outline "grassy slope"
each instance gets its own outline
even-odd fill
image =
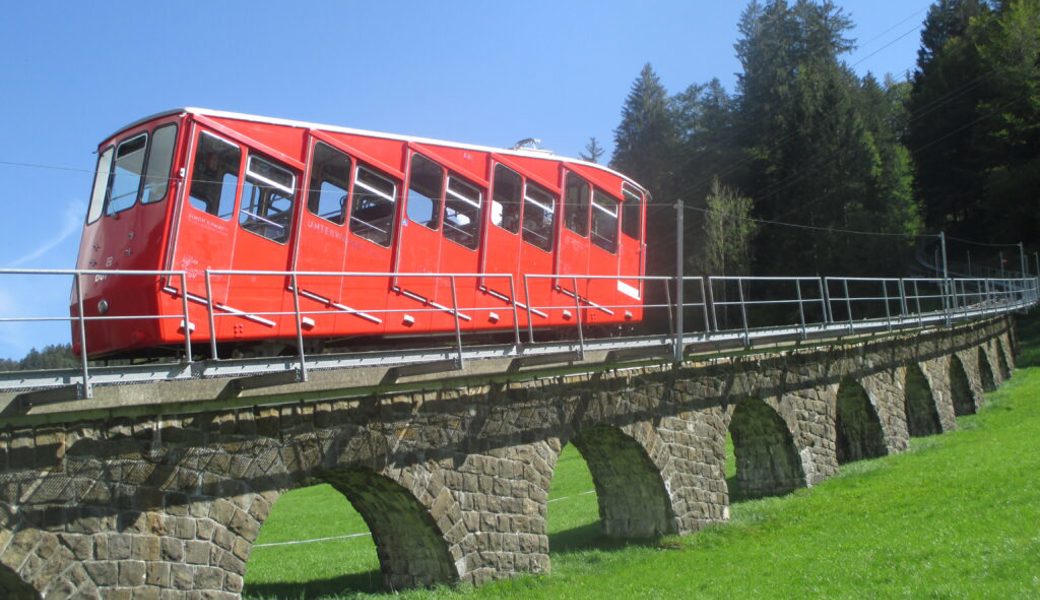
[[[910,453],[845,466],[840,475],[815,488],[784,497],[733,504],[731,522],[684,538],[669,538],[650,546],[620,546],[599,537],[596,504],[590,477],[580,456],[569,446],[560,461],[550,497],[549,518],[553,574],[503,581],[478,589],[416,591],[403,594],[409,597],[544,597],[549,598],[719,596],[833,596],[1040,597],[1040,342],[1040,321],[1028,322],[1019,330],[1025,342],[1016,377],[988,398],[989,406],[979,414],[959,419],[959,432],[913,440]],[[247,593],[253,596],[318,597],[329,593],[378,590],[377,562],[370,538],[257,549],[250,560]],[[348,531],[366,531],[360,519],[344,510],[346,502],[328,488],[310,488],[284,496],[264,528],[260,542],[325,536]],[[275,583],[314,580],[307,587]],[[322,505],[329,505],[340,513],[318,513]]]

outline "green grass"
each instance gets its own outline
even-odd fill
[[[960,418],[958,432],[913,440],[909,453],[844,466],[841,474],[810,490],[800,490],[785,497],[734,503],[731,521],[683,538],[667,538],[651,545],[619,545],[599,537],[597,508],[591,478],[579,454],[568,446],[561,457],[550,495],[549,518],[552,574],[498,582],[479,588],[419,590],[401,594],[409,598],[665,598],[685,596],[856,597],[1035,598],[1040,596],[1040,343],[1040,320],[1031,320],[1021,326],[1022,354],[1015,378],[987,397],[988,406],[975,415]],[[250,560],[246,592],[250,597],[315,598],[331,594],[366,595],[379,589],[378,563],[369,537],[321,543],[256,548]],[[339,532],[365,531],[363,522],[331,488],[319,487],[292,492],[277,503],[258,543],[335,535]]]

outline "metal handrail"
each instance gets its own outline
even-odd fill
[[[260,317],[294,317],[294,338],[298,348],[295,367],[301,381],[307,381],[309,360],[305,350],[304,320],[308,315],[337,314],[449,313],[452,317],[455,364],[461,369],[472,352],[464,342],[463,314],[501,310],[500,306],[459,306],[459,280],[475,279],[477,286],[505,303],[512,312],[513,345],[506,355],[520,356],[535,348],[534,317],[552,311],[575,311],[576,351],[583,360],[589,345],[584,310],[602,310],[611,315],[630,310],[666,309],[671,328],[665,344],[683,348],[687,339],[705,341],[736,340],[749,347],[756,338],[773,333],[804,338],[811,332],[838,335],[879,326],[889,330],[911,323],[918,327],[968,318],[981,318],[1031,307],[1040,300],[1040,278],[933,278],[686,276],[680,282],[684,287],[696,281],[700,295],[674,304],[669,288],[680,283],[675,277],[623,275],[522,274],[523,300],[518,298],[516,276],[505,273],[441,273],[305,271],[211,269],[194,273],[183,270],[45,269],[0,269],[0,275],[31,275],[72,276],[78,314],[58,317],[44,316],[13,317],[0,315],[0,323],[54,321],[75,323],[75,334],[81,349],[78,386],[83,397],[92,396],[91,364],[87,357],[87,322],[108,321],[182,319],[185,364],[191,367],[193,354],[189,281],[203,275],[206,298],[191,298],[202,303],[209,323],[211,359],[219,360],[215,331],[217,318],[242,317],[241,313],[223,312],[213,296],[214,278],[253,277],[283,277],[288,280],[293,301],[292,311],[249,311],[248,315]],[[423,308],[383,308],[340,310],[305,310],[301,307],[299,279],[310,277],[363,278],[424,278],[447,281],[451,297],[450,307],[428,300]],[[180,314],[85,316],[82,278],[86,276],[155,277],[180,284],[180,290],[164,288],[180,296]],[[580,281],[639,281],[644,293],[641,300],[601,303],[606,299],[582,297]],[[530,296],[531,280],[556,280],[555,288],[574,301],[570,304],[534,305]],[[703,330],[675,330],[673,316],[687,309],[699,310],[703,317]],[[763,322],[761,310],[798,306],[798,316],[781,316],[781,322]],[[739,307],[739,325],[720,327],[718,308]],[[664,289],[664,304],[645,302],[646,289],[659,281]],[[483,281],[502,278],[508,282],[509,296],[483,288]],[[737,299],[716,298],[716,286],[736,285]],[[528,336],[527,346],[520,341],[521,311],[526,312]],[[769,286],[767,296],[752,294],[760,286]],[[846,311],[840,324],[835,320],[835,309]],[[610,347],[609,341],[593,340],[597,348]],[[627,343],[625,337],[618,337],[618,346]]]

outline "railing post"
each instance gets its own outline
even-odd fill
[[[745,347],[750,347],[750,342],[749,325],[747,315],[745,301],[745,296],[743,290],[743,278],[739,277],[737,278],[738,284],[738,295],[740,302],[744,335],[744,341]]]
[[[801,279],[797,278],[795,279],[796,287],[796,292],[798,303],[800,323],[802,332],[802,339],[804,340],[807,336],[806,321],[805,316],[803,299],[800,287]]]
[[[582,360],[584,360],[584,338],[582,328],[582,323],[580,301],[579,290],[577,284],[577,277],[572,275],[572,286],[574,291],[574,295],[577,327],[579,340],[579,355]]]
[[[710,276],[708,279],[708,295],[711,312],[712,326],[713,324],[713,331],[717,332],[720,330],[718,325],[717,316],[717,311],[714,299],[714,290],[713,281]]]
[[[676,336],[674,352],[674,359],[675,363],[681,363],[683,359],[684,313],[684,226],[683,222],[684,214],[683,200],[677,199],[675,206],[676,212],[677,233],[676,246],[677,307],[676,316]]]
[[[509,274],[508,277],[510,293],[511,305],[513,315],[515,343],[518,349],[521,345],[519,323],[519,312],[517,306],[515,284],[513,274]]]
[[[187,292],[187,285],[186,272],[181,272],[180,276],[182,303],[184,318],[185,343],[186,361],[190,365],[192,362],[191,325],[189,314],[189,304]]]
[[[291,277],[293,292],[295,322],[300,364],[300,382],[306,382],[308,378],[302,329],[302,317],[300,309],[299,290],[297,279],[297,273],[293,270]]]
[[[891,313],[889,303],[889,299],[887,287],[888,281],[887,279],[882,279],[886,319],[887,327],[890,332],[892,329],[892,324]]]
[[[464,360],[461,333],[461,329],[457,296],[456,278],[455,275],[450,275],[450,284],[452,303],[452,312],[454,319],[454,324],[456,340],[456,344],[458,355],[457,365],[460,370],[464,365]]]
[[[81,352],[81,369],[83,381],[82,390],[82,394],[84,398],[93,398],[92,387],[89,376],[89,364],[87,348],[87,339],[85,327],[85,319],[81,280],[81,274],[77,272],[74,276],[78,311],[78,324]]]
[[[908,308],[906,300],[905,286],[905,282],[903,278],[898,279],[898,287],[900,302],[900,325],[902,326],[904,319],[908,312]]]
[[[849,330],[853,331],[854,328],[853,323],[853,318],[851,300],[849,291],[848,286],[848,278],[843,278],[842,280],[847,310],[848,321],[849,323]]]
[[[529,291],[529,274],[523,274],[523,284],[525,295],[525,302],[527,309],[527,326],[529,337],[529,343],[534,344],[533,327],[533,321],[534,317],[533,306]]]
[[[821,277],[818,278],[820,293],[821,305],[823,309],[823,317],[825,326],[833,323],[833,317],[830,304],[828,289],[829,286],[825,283],[825,279]]]
[[[918,317],[918,321],[919,327],[923,322],[923,317],[921,312],[919,288],[917,280],[913,280],[914,288],[914,296],[916,307],[916,313]]]
[[[205,281],[207,305],[207,315],[210,334],[211,358],[214,360],[219,360],[217,345],[217,333],[215,325],[215,318],[211,274],[209,268],[205,272]]]
[[[675,327],[672,301],[671,298],[670,281],[667,279],[662,279],[661,282],[662,282],[665,295],[665,300],[667,308],[666,313],[667,313],[668,321],[669,334],[673,336],[676,334]]]
[[[705,281],[706,277],[702,277],[698,279],[700,287],[700,298],[702,305],[702,312],[704,317],[705,331],[710,333],[711,329],[709,321],[708,308],[705,292]]]

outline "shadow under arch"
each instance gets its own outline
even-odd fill
[[[793,437],[786,423],[774,409],[761,399],[749,397],[739,401],[734,410],[729,427],[733,442],[736,465],[735,483],[729,491],[731,500],[738,500],[785,494],[805,485],[805,475]]]
[[[572,442],[586,460],[598,498],[602,531],[607,537],[631,539],[648,539],[677,532],[671,501],[660,472],[641,444],[618,428],[606,426],[596,426],[579,430]]]
[[[333,470],[321,473],[319,477],[345,496],[358,511],[370,529],[379,560],[385,588],[392,590],[455,583],[459,578],[445,538],[427,508],[407,489],[388,477],[363,468]]]
[[[915,363],[911,363],[906,369],[904,384],[904,401],[907,424],[909,435],[913,437],[927,436],[942,433],[942,428],[934,396],[928,381],[920,367]]]
[[[836,451],[838,464],[843,464],[864,459],[883,456],[888,454],[879,417],[864,388],[857,382],[846,378],[839,385],[836,405]]]
[[[3,564],[0,564],[0,597],[9,600],[40,600],[41,596],[32,586],[21,579],[15,571]]]
[[[974,397],[967,375],[965,368],[960,358],[955,355],[951,355],[949,366],[949,377],[951,398],[955,416],[961,416],[976,413],[976,408]]]
[[[984,347],[980,346],[977,350],[978,360],[978,371],[983,392],[991,392],[996,390],[997,386],[995,382],[994,371],[988,357]]]

